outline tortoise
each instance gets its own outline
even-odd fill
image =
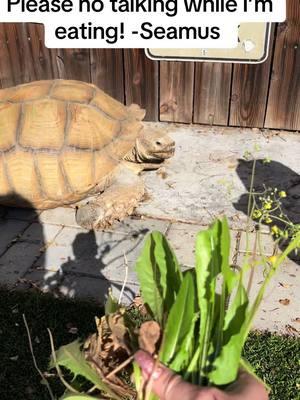
[[[121,220],[130,215],[143,197],[145,192],[144,184],[139,174],[143,170],[157,169],[163,161],[174,154],[175,145],[173,140],[164,133],[144,127],[142,121],[146,113],[137,105],[125,106],[92,84],[69,80],[53,80],[51,81],[39,81],[0,90],[0,203],[5,206],[30,207],[38,209],[46,209],[61,206],[74,205],[76,209],[76,220],[79,225],[88,229],[101,229],[112,225],[114,221]]]

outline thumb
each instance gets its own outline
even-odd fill
[[[143,376],[146,381],[151,380],[152,384],[151,389],[161,400],[192,400],[199,399],[212,400],[213,398],[207,397],[207,393],[206,389],[202,389],[195,385],[183,381],[180,376],[175,374],[170,370],[161,364],[156,365],[156,363],[149,353],[139,350],[135,355],[135,360],[142,370]]]

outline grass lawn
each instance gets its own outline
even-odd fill
[[[38,400],[50,399],[45,387],[40,384],[40,378],[33,365],[22,315],[25,313],[30,330],[37,362],[42,371],[46,371],[50,353],[48,334],[46,329],[50,328],[54,336],[56,348],[80,337],[84,337],[89,333],[94,331],[94,316],[102,313],[101,308],[94,303],[79,301],[58,300],[48,296],[30,292],[9,292],[4,289],[0,289],[0,358],[1,362],[0,379],[0,391],[2,400],[19,400],[23,399]],[[269,334],[256,334],[252,333],[245,346],[245,356],[256,369],[257,373],[272,387],[271,400],[293,400],[300,399],[300,381],[299,366],[300,340],[292,337],[282,337]],[[51,386],[55,393],[61,394],[63,389],[56,379],[49,379]]]

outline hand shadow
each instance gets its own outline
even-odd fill
[[[75,237],[72,244],[72,253],[68,248],[72,243],[65,242],[67,251],[72,257],[68,257],[67,261],[47,266],[45,261],[52,250],[54,255],[59,249],[55,245],[49,247],[49,243],[46,243],[43,224],[39,220],[39,211],[35,210],[30,202],[14,192],[6,196],[0,196],[0,266],[1,278],[0,285],[9,287],[14,286],[26,290],[34,288],[44,292],[48,292],[58,297],[92,297],[101,303],[105,302],[108,291],[111,286],[119,293],[122,288],[122,283],[110,282],[101,272],[107,265],[103,259],[120,243],[112,240],[106,240],[97,247],[95,232],[79,232]],[[134,294],[128,286],[124,291],[124,300],[133,298]],[[4,205],[10,203],[12,198],[16,207],[11,207]],[[63,254],[58,254],[58,258],[60,261]],[[123,276],[119,279],[122,282]]]
[[[280,162],[274,161],[267,163],[260,159],[256,161],[256,165],[254,179],[254,192],[262,192],[265,186],[273,189],[277,188],[278,191],[286,191],[287,197],[282,199],[282,210],[289,220],[295,224],[300,224],[300,175]],[[244,193],[239,199],[237,203],[233,203],[236,210],[240,211],[247,215],[248,211],[248,203],[252,172],[253,165],[253,161],[246,161],[240,158],[236,171],[244,186],[248,193]],[[299,265],[300,265],[300,256],[293,253],[288,257]],[[279,245],[281,250],[285,248],[287,244],[282,241]],[[276,225],[280,228],[284,227],[281,223],[276,221]]]

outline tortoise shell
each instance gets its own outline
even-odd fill
[[[77,81],[56,80],[54,81],[39,81],[11,88],[0,90],[0,203],[6,205],[31,206],[38,208],[50,208],[79,201],[93,192],[113,171],[120,161],[134,145],[136,138],[143,127],[141,121],[145,113],[136,105],[126,107],[91,84]]]

